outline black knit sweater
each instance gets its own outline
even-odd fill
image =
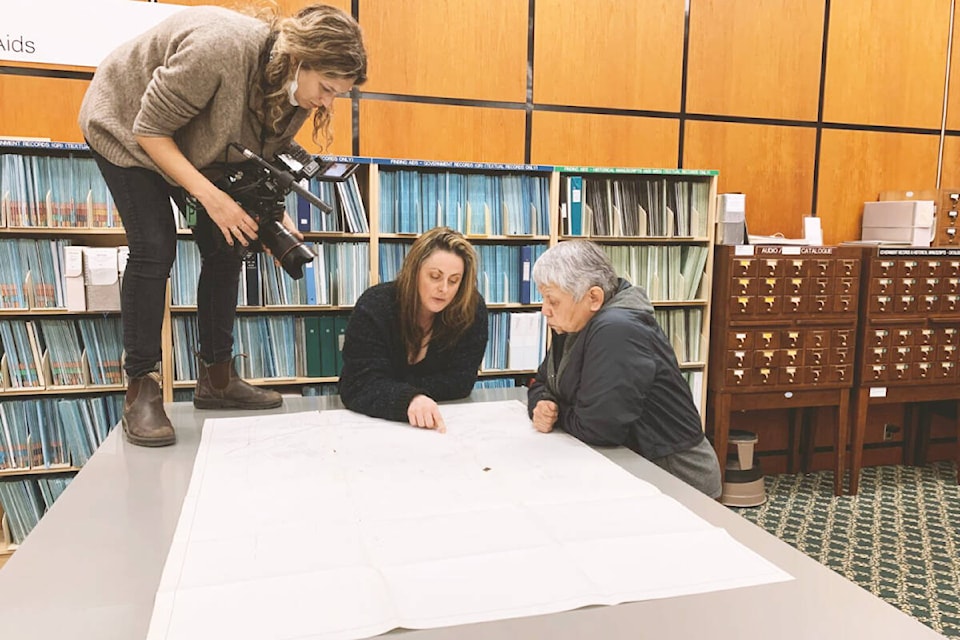
[[[399,308],[395,283],[389,282],[368,288],[358,300],[347,326],[343,348],[343,367],[339,382],[340,399],[347,408],[370,416],[406,422],[409,403],[416,396],[422,394],[439,401],[463,398],[471,393],[486,348],[488,320],[487,310],[481,296],[473,324],[456,343],[442,350],[430,345],[423,360],[413,365],[408,364],[407,353],[399,329]]]

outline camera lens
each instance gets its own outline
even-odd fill
[[[260,226],[259,233],[259,238],[262,243],[280,263],[285,272],[293,279],[301,279],[304,275],[303,266],[316,258],[314,251],[299,240],[292,234],[278,221],[274,219]]]

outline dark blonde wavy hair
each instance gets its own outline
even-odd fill
[[[314,4],[303,8],[291,17],[278,17],[275,6],[257,11],[258,16],[270,25],[273,44],[254,90],[257,116],[274,133],[281,133],[285,114],[289,111],[287,88],[297,70],[297,63],[304,69],[318,71],[331,77],[352,80],[354,85],[361,85],[367,80],[367,58],[360,26],[353,17],[338,8],[322,4]],[[314,111],[312,140],[324,151],[333,142],[330,127],[332,112],[321,106]]]
[[[459,288],[452,302],[435,317],[431,339],[431,343],[443,348],[456,342],[474,323],[479,301],[479,293],[477,289],[477,256],[473,247],[462,234],[448,227],[437,227],[422,234],[413,244],[403,263],[396,280],[401,335],[408,354],[419,353],[425,333],[417,321],[421,302],[418,289],[418,281],[421,268],[425,260],[436,251],[445,251],[455,254],[463,260],[464,270]]]

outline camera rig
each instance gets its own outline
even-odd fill
[[[267,249],[293,279],[303,278],[303,266],[317,257],[313,250],[302,242],[283,225],[286,196],[292,191],[325,212],[333,211],[332,207],[299,183],[313,178],[331,181],[343,180],[353,173],[357,165],[338,163],[322,163],[297,145],[292,145],[275,155],[276,164],[269,162],[240,144],[232,142],[228,145],[247,159],[241,163],[228,165],[226,173],[213,182],[217,187],[231,196],[258,223],[258,239],[245,246],[235,242],[231,249],[242,257],[248,253]],[[202,205],[190,195],[186,195],[188,209],[192,207],[198,214],[207,215]],[[220,234],[214,234],[222,243],[227,244]]]

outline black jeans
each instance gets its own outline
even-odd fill
[[[167,281],[175,258],[177,235],[170,201],[171,197],[179,198],[179,189],[173,188],[159,173],[139,167],[125,168],[114,165],[91,149],[94,158],[111,193],[124,225],[130,252],[124,275],[121,297],[121,312],[125,355],[124,369],[130,378],[156,370],[161,359],[161,330],[164,311]],[[215,224],[206,217],[193,232],[201,257],[201,267],[197,296],[197,314],[200,355],[207,364],[229,361],[233,351],[233,330],[242,260],[224,242]]]

